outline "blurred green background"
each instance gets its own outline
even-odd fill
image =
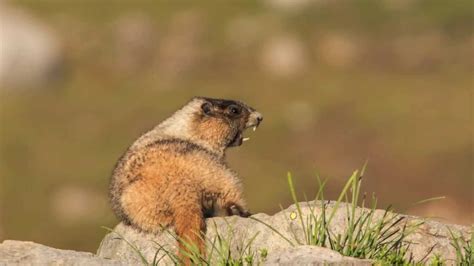
[[[1,108],[0,161],[0,239],[30,240],[61,248],[95,251],[105,231],[101,226],[114,226],[117,222],[107,202],[107,185],[112,168],[120,155],[138,136],[168,116],[195,95],[243,100],[264,114],[265,121],[244,146],[228,151],[229,164],[242,176],[250,209],[254,212],[273,213],[292,203],[286,183],[286,171],[293,172],[298,192],[312,197],[316,189],[315,172],[329,179],[326,196],[334,200],[347,176],[369,160],[364,189],[378,197],[381,209],[392,203],[398,211],[463,224],[473,224],[473,90],[474,42],[472,1],[363,0],[359,1],[288,0],[244,1],[203,1],[171,3],[171,1],[38,1],[4,1],[0,8],[3,15],[0,99]],[[419,200],[444,195],[447,199],[414,206]]]

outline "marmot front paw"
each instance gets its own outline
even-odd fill
[[[252,215],[248,210],[243,208],[242,206],[235,204],[230,204],[226,209],[228,215],[237,215],[241,217],[245,217],[246,218]]]

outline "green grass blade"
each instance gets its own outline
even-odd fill
[[[338,208],[341,201],[344,197],[346,195],[347,191],[355,178],[357,177],[358,171],[354,171],[352,175],[349,179],[349,180],[345,185],[337,200],[335,205],[332,210],[328,220],[328,224],[330,224]]]
[[[292,198],[296,206],[298,214],[302,228],[303,228],[304,236],[305,239],[308,239],[308,234],[303,218],[301,209],[298,201],[297,198],[294,185],[293,183],[292,176],[290,172],[288,172],[287,177],[290,190]]]
[[[419,201],[414,203],[413,205],[417,205],[422,204],[433,201],[442,200],[448,198],[445,196],[437,196],[439,197],[434,197],[422,200]]]

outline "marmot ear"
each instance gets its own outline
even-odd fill
[[[212,107],[210,103],[206,102],[207,103],[202,104],[201,109],[203,110],[204,114],[209,115],[211,113],[212,109]]]

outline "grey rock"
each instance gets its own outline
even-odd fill
[[[175,245],[176,241],[170,234],[164,233],[158,236],[142,233],[132,228],[121,223],[114,228],[114,232],[107,234],[100,244],[97,254],[100,257],[108,259],[116,259],[131,265],[136,265],[143,262],[141,255],[149,262],[152,262],[157,252],[159,253],[157,258],[160,258],[167,253],[157,251],[161,248],[159,245],[171,253],[176,253],[177,249]],[[168,257],[163,258],[165,262],[170,263],[170,261]]]
[[[361,260],[343,256],[337,252],[329,249],[315,246],[302,245],[285,249],[281,251],[275,252],[269,255],[264,264],[265,265],[302,265],[300,266],[309,265],[371,265],[374,263],[370,260]]]
[[[62,265],[89,265],[93,266],[104,265],[126,265],[119,261],[101,258],[100,258],[91,253],[85,252],[80,252],[68,250],[62,250],[49,247],[39,244],[31,242],[5,240],[0,246],[0,266],[9,265],[53,265],[57,266]]]
[[[290,263],[289,254],[298,254],[298,258],[303,264],[303,258],[307,258],[309,264],[321,262],[311,255],[310,248],[296,247],[297,252],[291,252],[296,248],[292,246],[304,245],[304,232],[297,214],[296,205],[292,206],[272,216],[260,213],[249,218],[233,217],[218,217],[206,220],[207,232],[206,239],[211,242],[216,239],[217,233],[229,243],[231,255],[238,254],[251,241],[248,252],[258,254],[264,248],[268,253],[269,263]],[[129,264],[134,264],[142,262],[138,250],[149,263],[155,258],[162,258],[161,262],[165,264],[172,262],[163,250],[167,250],[171,255],[176,253],[176,242],[173,236],[172,229],[157,235],[146,234],[119,223],[113,232],[105,236],[98,250],[98,255],[103,258],[116,259]],[[410,216],[398,215],[404,218],[404,222],[411,224],[424,222],[419,228],[406,239],[411,242],[409,250],[415,261],[428,261],[432,255],[438,255],[452,263],[456,257],[455,250],[450,244],[450,239],[447,225],[438,222]],[[335,214],[330,226],[333,233],[342,233],[347,227],[346,206],[342,203]],[[318,216],[321,214],[321,204],[318,202],[300,203],[304,221],[311,212]],[[469,233],[469,227],[454,225],[448,225],[452,230],[467,237]],[[376,210],[373,220],[375,224],[384,214],[384,210]],[[335,251],[317,248],[318,252],[327,251],[328,258],[337,258],[337,256],[330,257]],[[347,258],[341,256],[339,262],[329,261],[327,263],[347,263]],[[335,204],[330,202],[327,206],[327,213],[331,212]],[[360,213],[368,209],[358,208],[356,212]],[[270,226],[280,233],[280,235],[268,227]],[[212,245],[207,244],[209,252]],[[363,264],[368,261],[357,261]],[[401,222],[399,226],[404,226]]]

